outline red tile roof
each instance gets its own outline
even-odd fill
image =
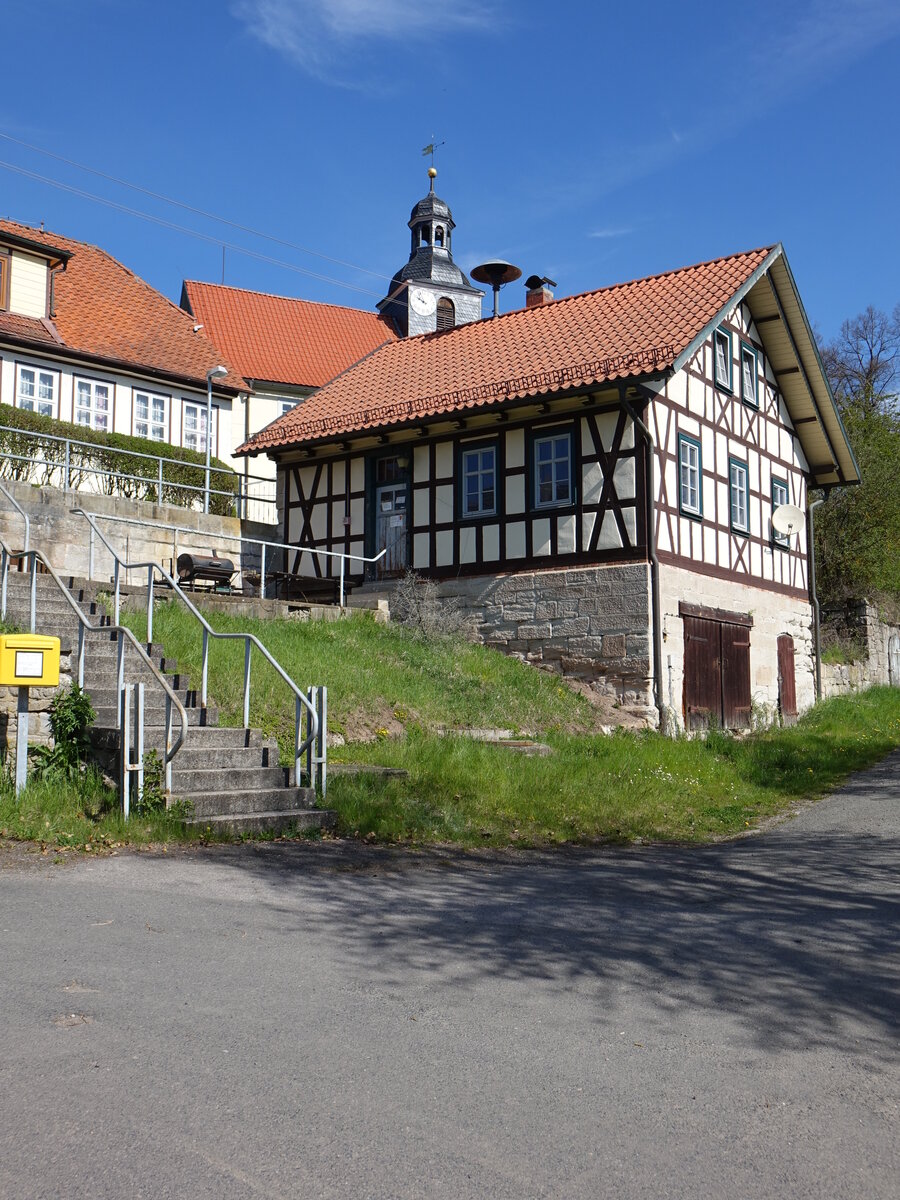
[[[55,317],[52,323],[6,313],[0,316],[0,336],[66,349],[111,365],[205,386],[206,371],[222,362],[221,354],[203,334],[193,333],[194,319],[103,250],[92,245],[2,219],[0,223],[0,243],[6,234],[71,254],[65,268],[55,272]],[[216,383],[216,389],[247,391],[246,382],[234,371]],[[59,333],[58,341],[52,337],[53,327]]]
[[[379,346],[398,340],[392,325],[377,313],[187,280],[183,292],[198,322],[202,322],[208,335],[245,378],[312,388],[320,387]]]
[[[767,247],[464,325],[450,331],[404,339],[376,351],[249,440],[238,452],[258,453],[296,444],[489,405],[497,402],[664,371],[719,312],[770,253]]]

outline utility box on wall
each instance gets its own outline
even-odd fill
[[[10,687],[52,687],[59,685],[60,665],[60,638],[36,634],[2,634],[0,638],[0,685]]]

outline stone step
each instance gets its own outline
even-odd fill
[[[211,705],[206,708],[185,706],[189,726],[218,726],[218,709]],[[145,704],[145,738],[149,736],[148,731],[154,727],[165,728],[165,708],[163,704]],[[95,713],[95,728],[115,729],[118,709],[107,705],[99,706],[92,701]],[[173,727],[177,730],[179,726],[179,719],[177,713],[173,708]]]
[[[279,812],[309,810],[313,808],[316,798],[314,789],[301,787],[276,787],[235,790],[223,790],[191,792],[173,785],[173,798],[190,802],[193,807],[193,818],[198,820],[216,816],[237,816],[265,812]]]
[[[219,753],[241,752],[252,752],[258,755],[264,750],[275,756],[272,763],[277,762],[277,746],[274,740],[265,740],[260,730],[205,725],[191,727],[185,744],[176,757],[176,761],[181,761],[182,755],[193,754],[208,763],[215,754],[217,763]],[[108,751],[117,749],[119,744],[119,732],[115,727],[95,725],[91,731],[91,742],[99,748]],[[162,725],[145,726],[145,748],[161,750],[163,746],[165,731]],[[185,759],[190,765],[194,765],[194,759]]]
[[[226,794],[245,794],[250,797],[257,792],[267,792],[281,789],[288,793],[293,787],[292,770],[286,767],[253,765],[227,768],[227,775],[223,775],[223,767],[192,768],[182,765],[180,752],[173,762],[172,792],[180,797],[186,794],[207,796],[212,804],[221,805],[221,795]],[[222,793],[223,782],[228,784],[228,793]]]
[[[298,810],[260,812],[239,815],[217,814],[194,820],[187,823],[236,835],[270,832],[281,835],[287,835],[305,830],[333,828],[337,815],[331,810]]]
[[[178,787],[184,786],[183,777],[189,772],[215,772],[222,783],[221,771],[229,771],[226,782],[234,783],[234,772],[275,768],[287,773],[288,778],[292,773],[291,769],[279,767],[279,749],[274,742],[251,746],[239,745],[224,745],[214,746],[189,734],[188,738],[173,760],[173,775]],[[205,731],[205,726],[191,732],[195,735]],[[201,787],[191,785],[190,790],[199,791]]]
[[[106,708],[116,709],[119,702],[114,675],[113,677],[100,686],[86,686],[85,689],[95,709]],[[148,683],[145,687],[145,713],[152,709],[165,710],[165,693],[160,685],[152,686]],[[174,690],[177,697],[186,708],[200,707],[200,689],[179,688]],[[126,682],[130,673],[126,667]],[[132,680],[132,682],[141,682],[141,680]]]

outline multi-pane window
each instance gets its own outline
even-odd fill
[[[91,380],[76,380],[74,410],[76,423],[101,431],[110,431],[112,427],[112,385]]]
[[[678,444],[679,490],[679,503],[681,511],[687,515],[702,516],[702,500],[701,479],[702,475],[700,443],[684,435],[679,435]]]
[[[136,391],[134,395],[134,415],[133,419],[135,436],[161,441],[167,441],[168,407],[168,396]]]
[[[731,392],[732,386],[731,335],[727,330],[717,329],[714,334],[715,376],[716,385]]]
[[[749,485],[748,468],[745,463],[732,459],[730,463],[730,497],[731,525],[734,530],[745,533],[749,531]]]
[[[535,505],[538,509],[572,503],[572,440],[569,431],[536,438],[534,442]]]
[[[184,403],[182,444],[186,448],[205,453],[207,433],[206,406],[190,403]],[[213,407],[212,414],[210,437],[210,455],[216,455],[216,411]]]
[[[758,393],[757,358],[756,352],[752,347],[741,345],[741,400],[754,408],[759,406]]]
[[[773,512],[782,505],[789,503],[789,490],[786,482],[773,477],[772,482],[772,508]],[[790,537],[779,533],[773,529],[772,537],[774,545],[786,549],[790,548]]]
[[[296,406],[296,401],[281,400],[280,403],[280,416],[284,416]]]
[[[496,514],[496,446],[464,450],[462,454],[462,482],[463,486],[462,513],[463,517],[470,517]]]
[[[55,417],[57,401],[55,373],[30,367],[18,366],[17,405],[20,409],[36,412],[47,417]]]

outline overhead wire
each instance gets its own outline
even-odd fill
[[[391,279],[384,274],[261,231],[137,184],[17,138],[0,130],[0,138],[84,172],[147,196],[151,198],[250,235],[296,251],[382,279]]]

